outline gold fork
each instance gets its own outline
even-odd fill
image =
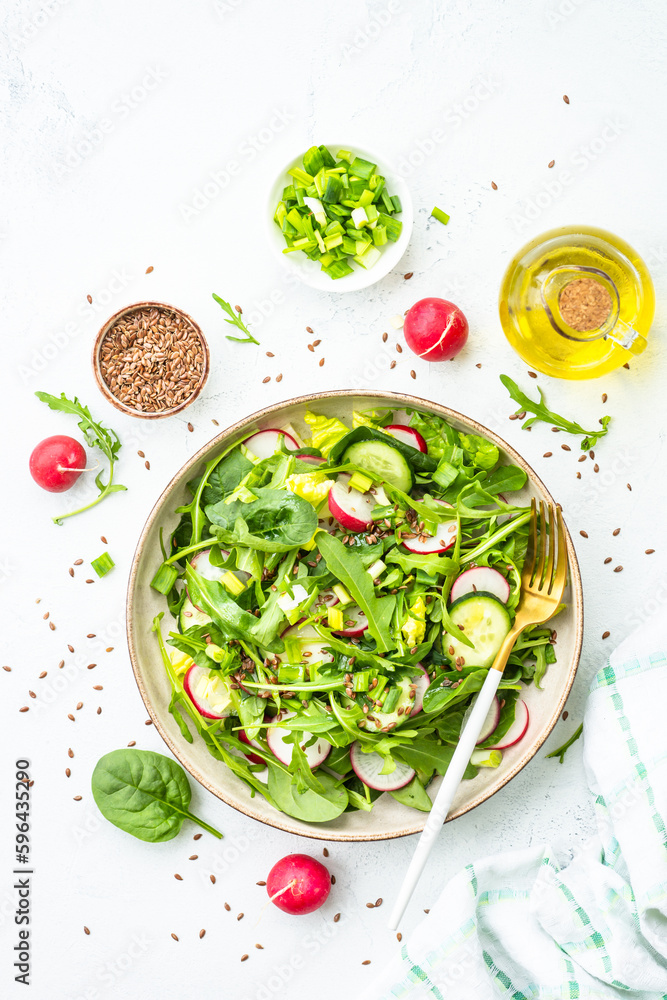
[[[566,538],[561,509],[540,501],[538,514],[536,501],[532,499],[528,547],[521,578],[521,596],[512,627],[502,644],[489,670],[483,686],[473,704],[472,710],[427,819],[389,920],[389,927],[395,930],[403,914],[425,865],[435,840],[443,824],[496,694],[503,672],[516,640],[525,627],[545,622],[553,615],[561,601],[567,580],[568,559]]]

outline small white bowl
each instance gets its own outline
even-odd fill
[[[399,195],[403,211],[396,217],[404,224],[399,241],[387,243],[382,249],[382,254],[375,266],[367,270],[353,263],[354,273],[338,279],[332,279],[321,268],[319,262],[310,260],[301,252],[283,253],[286,243],[282,232],[274,221],[275,209],[281,199],[283,189],[291,180],[287,172],[295,166],[304,166],[302,161],[305,148],[288,162],[279,173],[271,189],[267,208],[268,236],[270,245],[283,264],[288,267],[306,284],[323,291],[340,292],[358,291],[374,284],[386,276],[398,263],[406,250],[413,228],[413,208],[409,190],[404,180],[387,166],[384,158],[358,146],[341,143],[325,143],[334,156],[339,149],[349,148],[358,156],[378,165],[379,172],[386,178],[387,187],[391,195]]]

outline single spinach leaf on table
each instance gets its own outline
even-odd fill
[[[191,789],[184,771],[176,762],[155,752],[129,748],[111,751],[99,760],[93,772],[91,784],[94,799],[103,816],[119,828],[144,841],[161,842],[172,839],[177,835],[186,819],[190,819],[218,838],[223,835],[189,812]]]
[[[378,651],[383,652],[393,649],[396,644],[392,636],[390,626],[395,604],[395,596],[376,597],[372,580],[366,571],[360,570],[357,556],[352,552],[337,538],[320,529],[316,535],[315,542],[329,570],[347,589],[366,616],[368,623],[368,630],[377,643]]]
[[[288,490],[263,488],[252,489],[257,499],[249,503],[236,500],[228,504],[223,501],[206,507],[206,515],[212,524],[212,529],[223,544],[251,546],[265,552],[279,552],[297,548],[310,542],[318,524],[317,513],[309,502]]]

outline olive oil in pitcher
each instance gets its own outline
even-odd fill
[[[646,264],[626,242],[602,229],[570,226],[555,229],[543,234],[521,249],[509,265],[501,286],[499,307],[501,323],[507,339],[528,365],[552,376],[570,379],[594,378],[621,366],[644,350],[655,307],[653,286]]]

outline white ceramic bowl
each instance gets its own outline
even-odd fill
[[[292,425],[304,436],[309,435],[303,416],[306,408],[340,418],[351,426],[352,411],[377,407],[418,408],[445,418],[456,428],[486,436],[498,446],[505,461],[522,466],[529,478],[520,496],[522,502],[534,497],[554,503],[544,484],[519,454],[495,434],[473,420],[443,406],[408,395],[380,392],[364,395],[351,390],[303,396],[267,408],[249,416],[220,433],[186,463],[168,485],[149,516],[138,543],[130,576],[127,601],[127,624],[130,655],[139,690],[158,732],[179,761],[202,785],[225,802],[253,818],[286,831],[318,839],[346,841],[381,840],[416,833],[422,830],[426,816],[384,795],[377,800],[371,812],[357,811],[343,814],[334,821],[321,824],[308,824],[278,811],[257,794],[253,799],[247,786],[221,762],[212,758],[196,734],[192,745],[185,740],[169,710],[170,688],[151,627],[154,616],[167,608],[163,597],[149,587],[160,561],[159,529],[164,528],[166,538],[177,523],[176,506],[189,501],[186,483],[197,476],[211,457],[260,429]],[[505,751],[501,765],[497,769],[481,768],[474,779],[461,782],[448,819],[456,818],[489,798],[519,772],[537,752],[558,719],[572,685],[579,660],[583,630],[583,607],[580,574],[574,547],[568,534],[570,582],[565,593],[566,608],[558,617],[557,663],[549,667],[541,689],[527,685],[523,696],[530,710],[529,732],[521,742]],[[428,789],[432,797],[438,786],[438,778]]]
[[[346,145],[342,143],[325,143],[335,156],[339,149],[347,148],[363,158],[378,165],[381,174],[385,176],[390,194],[399,196],[403,211],[396,217],[404,224],[398,241],[386,244],[382,249],[382,254],[375,266],[367,270],[353,263],[354,273],[335,280],[322,271],[319,262],[308,259],[302,252],[282,253],[286,246],[284,236],[274,220],[275,209],[281,199],[284,187],[292,181],[287,172],[295,166],[303,166],[302,160],[305,148],[288,162],[278,174],[270,192],[266,213],[269,243],[278,258],[306,284],[323,291],[336,292],[356,291],[369,287],[387,275],[399,262],[406,250],[413,228],[413,207],[409,190],[404,180],[387,166],[387,162],[383,157],[355,145]]]

